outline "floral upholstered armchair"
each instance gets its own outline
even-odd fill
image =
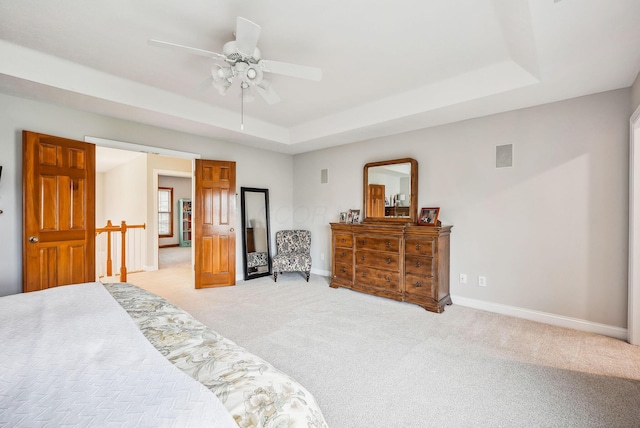
[[[287,272],[304,272],[306,276],[306,281],[309,281],[311,266],[311,258],[310,254],[311,236],[310,231],[304,230],[284,230],[276,232],[276,247],[277,253],[273,258],[273,273],[274,281],[277,281],[278,273]]]

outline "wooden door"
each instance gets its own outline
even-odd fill
[[[195,210],[193,219],[195,226],[195,287],[200,288],[235,285],[235,232],[236,188],[235,177],[236,167],[235,162],[206,160],[197,160],[196,161],[195,182]]]
[[[23,291],[28,292],[64,285],[95,281],[95,146],[91,144],[27,131],[23,132]]]
[[[371,217],[385,217],[385,186],[376,184],[370,184],[368,188],[369,196],[369,204],[367,216]]]

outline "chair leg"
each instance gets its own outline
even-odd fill
[[[309,282],[310,275],[310,271],[306,271],[308,272],[305,272],[306,276],[306,282]]]
[[[274,270],[273,275],[274,282],[277,282],[277,279],[278,273],[279,272],[275,271]]]

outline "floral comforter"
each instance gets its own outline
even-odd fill
[[[326,428],[327,424],[312,395],[303,387],[290,377],[231,341],[213,331],[187,313],[162,298],[130,284],[119,283],[104,285],[114,298],[129,314],[145,336],[157,350],[176,366],[203,384],[219,397],[240,427],[269,427],[280,428],[301,427]]]

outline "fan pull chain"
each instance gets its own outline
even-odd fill
[[[241,127],[240,125],[241,130],[244,130],[244,94],[245,88],[243,84],[241,84]]]

